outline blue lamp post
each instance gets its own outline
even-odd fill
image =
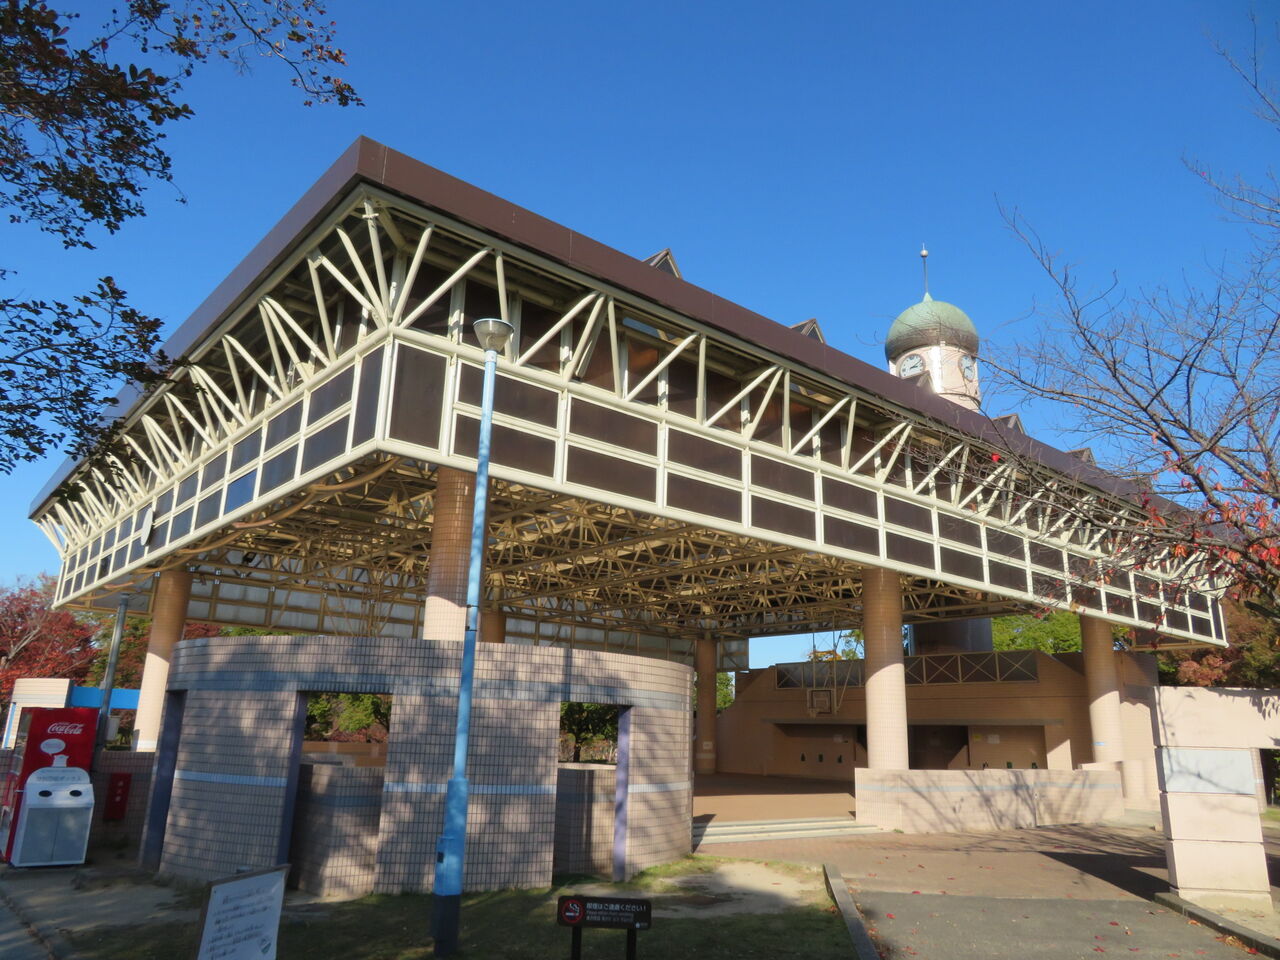
[[[484,371],[466,601],[466,625],[461,666],[452,776],[447,785],[443,829],[438,842],[434,877],[432,923],[435,956],[451,956],[458,946],[468,803],[468,785],[466,769],[479,612],[481,579],[486,535],[487,496],[495,373],[498,354],[504,349],[513,332],[513,326],[505,320],[489,318],[475,321],[473,329],[484,352]]]

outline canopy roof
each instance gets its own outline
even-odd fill
[[[537,642],[568,642],[684,658],[694,637],[711,633],[728,641],[731,662],[751,636],[858,626],[861,567],[874,563],[902,574],[909,622],[1061,607],[1096,613],[1172,643],[1222,643],[1222,624],[1214,599],[1188,559],[1149,556],[1117,568],[1123,529],[1143,516],[1122,483],[1079,461],[842,353],[806,332],[787,328],[367,139],[355,143],[172,338],[165,351],[186,361],[159,391],[121,400],[122,425],[112,451],[98,461],[65,466],[33,505],[33,515],[63,552],[59,599],[80,606],[103,605],[124,586],[146,594],[152,573],[181,563],[197,574],[192,618],[329,633],[419,635],[438,466],[473,469],[481,355],[468,326],[478,316],[504,315],[518,331],[499,368],[486,596],[509,612],[509,635]]]

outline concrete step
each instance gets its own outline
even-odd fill
[[[693,844],[695,848],[710,844],[786,839],[801,839],[814,837],[851,836],[881,831],[876,825],[858,823],[849,817],[782,819],[771,820],[693,823]]]

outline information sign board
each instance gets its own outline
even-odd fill
[[[595,897],[583,895],[561,896],[558,901],[557,920],[560,925],[579,928],[590,927],[642,930],[649,929],[651,924],[651,902],[647,900],[620,898]]]
[[[195,960],[276,960],[277,942],[285,884],[289,868],[287,864],[221,879],[210,883],[201,919],[199,944]]]

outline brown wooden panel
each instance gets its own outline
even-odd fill
[[[1028,541],[1032,563],[1056,570],[1061,570],[1063,563],[1063,553],[1060,549],[1032,540]]]
[[[885,521],[926,533],[932,533],[931,512],[925,507],[895,498],[886,496],[884,501],[885,505]]]
[[[423,262],[419,267],[412,289],[406,301],[410,309],[423,301],[435,291],[450,276],[450,271]],[[410,326],[414,329],[444,337],[448,332],[448,323],[451,306],[451,294],[446,292],[426,311],[418,316]]]
[[[811,501],[814,495],[814,485],[812,472],[757,455],[751,455],[752,484],[764,487]]]
[[[548,476],[554,475],[556,445],[553,440],[499,424],[493,424],[491,439],[491,461],[497,463]],[[472,457],[477,456],[479,420],[457,414],[455,419],[454,454]]]
[[[698,371],[696,362],[686,361],[683,356],[673,361],[667,368],[668,390],[668,410],[693,418],[697,416]]]
[[[675,474],[668,474],[667,485],[667,504],[672,507],[736,522],[741,522],[741,496],[738,490]]]
[[[1105,603],[1107,612],[1113,614],[1126,617],[1133,617],[1133,603],[1131,598],[1127,595],[1118,594],[1110,591],[1105,591]]]
[[[941,558],[941,567],[944,572],[978,581],[983,581],[983,566],[981,556],[975,553],[957,550],[943,546],[940,550]]]
[[[640,499],[651,501],[655,498],[657,472],[655,468],[581,448],[570,446],[567,461],[567,481],[601,489]]]
[[[841,482],[828,477],[823,477],[823,497],[825,505],[874,518],[878,517],[876,495],[873,491],[857,486]]]
[[[570,431],[575,434],[609,443],[652,455],[657,453],[657,425],[652,422],[578,399],[574,398],[571,405]]]
[[[736,448],[672,429],[667,432],[667,455],[669,460],[736,480],[742,477],[742,455]]]
[[[991,560],[989,564],[989,579],[992,584],[1025,592],[1027,584],[1025,571],[1021,568]]]
[[[928,542],[890,532],[886,532],[886,557],[891,560],[932,569],[935,565],[932,544]]]
[[[231,452],[231,464],[230,469],[234,471],[255,460],[259,455],[262,439],[262,429],[253,432],[235,444]],[[162,514],[167,507],[163,509],[157,505],[156,511],[157,515]]]
[[[294,473],[297,449],[296,444],[287,448],[263,464],[259,495],[263,495],[281,485],[294,477]]]
[[[988,528],[986,532],[988,550],[993,553],[1020,560],[1024,558],[1023,538],[1001,531]]]
[[[1102,599],[1101,592],[1096,588],[1073,584],[1071,590],[1071,598],[1075,602],[1096,610],[1102,610]]]
[[[837,517],[827,516],[824,519],[824,542],[830,545],[878,556],[880,552],[878,530],[874,527],[851,522]]]
[[[312,424],[336,410],[351,399],[354,380],[354,367],[350,366],[328,380],[312,392],[308,406],[307,423]]]
[[[940,536],[949,540],[975,547],[981,547],[981,528],[979,524],[940,512],[938,518]]]
[[[812,510],[796,507],[754,495],[751,499],[752,519],[753,525],[778,532],[807,539],[815,539],[815,514]]]
[[[1045,575],[1032,571],[1032,593],[1044,597],[1065,599],[1066,593],[1065,580]]]
[[[389,429],[389,434],[392,438],[437,449],[440,444],[439,430],[443,399],[443,383],[445,372],[445,359],[441,356],[402,346],[398,354],[392,388],[393,395]]]
[[[495,380],[494,391],[494,410],[542,425],[554,427],[557,423],[558,397],[557,393],[514,378],[498,374]],[[471,366],[462,366],[458,401],[479,407],[482,403],[483,369]]]
[[[382,360],[384,351],[378,350],[365,358],[362,362],[359,388],[353,428],[353,446],[373,438],[375,432],[381,388],[381,378]]]
[[[349,416],[344,416],[308,437],[304,442],[301,471],[305,473],[342,454],[346,451],[347,431]]]
[[[499,294],[495,288],[468,277],[465,283],[464,314],[466,328],[469,334],[473,323],[477,320],[488,318],[498,318],[502,317]]]
[[[266,447],[270,449],[297,434],[301,426],[302,405],[299,401],[269,420],[267,424]]]

